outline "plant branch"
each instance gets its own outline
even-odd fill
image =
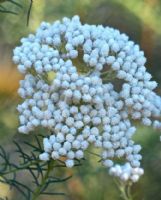
[[[122,200],[133,200],[131,193],[131,183],[130,182],[126,182],[118,181],[115,179],[114,178],[115,183],[117,186],[121,194],[121,196]]]
[[[27,27],[29,25],[29,21],[32,7],[33,3],[33,0],[30,0],[30,3],[29,8],[27,14]]]
[[[37,198],[38,197],[39,197],[44,187],[49,176],[50,172],[53,168],[53,165],[51,165],[51,160],[48,164],[48,167],[46,172],[45,173],[45,174],[42,179],[40,184],[37,188],[33,195],[32,200],[36,200]]]

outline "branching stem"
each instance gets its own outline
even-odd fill
[[[126,183],[119,181],[119,183],[116,179],[115,182],[121,194],[121,196],[122,200],[133,200],[131,193],[131,183]]]
[[[53,168],[53,166],[51,162],[49,162],[48,165],[48,167],[42,179],[40,184],[39,185],[36,189],[36,190],[33,195],[32,198],[32,200],[36,200],[40,195],[45,185],[50,173]]]

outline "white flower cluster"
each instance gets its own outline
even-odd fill
[[[17,64],[20,72],[25,75],[25,79],[20,81],[19,95],[25,100],[22,104],[17,107],[20,114],[20,124],[19,131],[26,134],[40,126],[44,127],[50,130],[52,134],[44,139],[43,143],[45,152],[40,155],[40,159],[46,161],[52,158],[55,160],[63,157],[67,158],[65,162],[67,167],[74,167],[74,159],[82,159],[84,156],[84,152],[91,144],[101,149],[101,156],[103,165],[109,168],[110,174],[118,177],[125,181],[130,180],[134,182],[144,173],[140,166],[141,155],[139,153],[142,147],[134,143],[132,137],[136,130],[131,123],[132,119],[141,120],[144,125],[160,128],[161,122],[153,119],[158,119],[161,115],[161,98],[153,91],[157,86],[156,82],[151,81],[151,75],[147,72],[144,65],[146,61],[144,54],[134,42],[128,40],[127,36],[112,28],[85,24],[82,25],[77,15],[71,19],[65,18],[61,21],[57,21],[52,24],[43,22],[35,35],[31,35],[21,40],[22,44],[20,47],[16,47],[14,51],[13,61]],[[107,80],[103,74],[111,71],[115,73],[115,78],[122,80],[121,90],[117,91],[114,84]],[[124,161],[125,165],[119,165],[114,159]],[[81,63],[76,61],[83,59]],[[53,74],[52,78],[48,78]]]
[[[124,164],[126,165],[119,166],[121,165],[116,165],[113,167],[111,167],[109,171],[110,175],[115,175],[113,176],[121,177],[119,178],[123,181],[125,181],[129,180],[129,176],[130,178],[133,181],[131,182],[136,182],[138,181],[140,176],[143,175],[144,172],[142,168],[132,168],[130,164],[128,163]]]

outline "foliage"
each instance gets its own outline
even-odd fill
[[[21,159],[22,160],[18,163],[11,161],[9,155],[1,145],[0,148],[0,159],[1,163],[0,176],[1,177],[0,182],[7,184],[8,184],[12,187],[13,187],[27,200],[33,200],[37,199],[40,195],[64,195],[64,193],[60,192],[52,192],[48,189],[52,183],[52,185],[54,184],[63,182],[72,177],[68,176],[64,178],[55,176],[55,172],[54,169],[57,168],[61,168],[65,167],[65,166],[64,162],[60,160],[56,163],[55,161],[44,162],[40,162],[38,156],[37,158],[37,153],[41,153],[42,152],[42,148],[40,142],[40,137],[42,136],[35,136],[35,138],[36,144],[32,144],[27,142],[23,142],[25,143],[21,145],[16,141],[14,141],[14,143],[16,147],[16,151],[18,155]],[[27,173],[31,178],[29,187],[27,183],[24,183],[24,180],[19,180],[19,173],[23,173],[22,172],[26,174]],[[23,146],[26,145],[30,147],[30,149],[31,153],[26,153],[26,148]]]
[[[8,2],[20,8],[21,9],[23,9],[23,6],[17,2],[13,0],[0,0],[0,12],[2,13],[6,13],[11,14],[18,15],[18,13],[9,9],[8,10],[5,6],[1,5]],[[27,25],[29,25],[29,20],[32,6],[33,2],[33,0],[30,0],[30,3],[27,14]]]

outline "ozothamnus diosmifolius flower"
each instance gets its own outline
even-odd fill
[[[60,21],[56,21],[52,24],[43,22],[38,29],[35,34],[31,34],[26,38],[21,39],[22,46],[14,48],[14,53],[13,60],[18,66],[19,71],[24,75],[24,80],[20,81],[19,95],[24,99],[23,103],[18,106],[20,124],[19,131],[26,134],[40,126],[50,130],[52,134],[43,139],[44,153],[39,155],[40,160],[47,161],[51,159],[57,160],[65,157],[66,166],[70,168],[74,166],[74,160],[84,158],[84,154],[88,147],[92,145],[101,150],[100,156],[103,165],[108,168],[110,174],[124,181],[129,181],[136,182],[143,173],[143,169],[140,166],[140,161],[142,157],[140,154],[141,146],[133,141],[131,137],[135,134],[136,129],[132,123],[133,120],[140,120],[142,124],[156,128],[161,128],[161,122],[158,120],[161,115],[161,98],[153,91],[156,87],[157,83],[151,80],[152,76],[146,71],[144,52],[140,50],[139,46],[129,39],[127,35],[121,34],[118,30],[100,25],[95,25],[81,24],[80,20],[78,16],[74,16],[72,19],[64,18]],[[124,158],[124,164],[116,163],[120,158]],[[117,82],[121,80],[119,84],[119,90]]]

